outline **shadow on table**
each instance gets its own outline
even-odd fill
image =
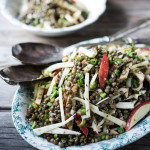
[[[58,41],[63,39],[61,38],[63,38],[65,42],[67,40],[69,44],[67,45],[70,45],[78,42],[81,41],[98,37],[100,37],[113,34],[114,33],[125,27],[127,23],[127,17],[126,17],[124,12],[122,8],[118,5],[109,1],[107,3],[107,8],[105,12],[94,24],[90,25],[89,26],[84,28],[79,31],[75,32],[75,33],[68,36],[56,38],[54,38]],[[64,46],[66,46],[65,44]]]

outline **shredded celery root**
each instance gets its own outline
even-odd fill
[[[89,50],[83,47],[80,47],[78,51],[81,53],[82,53],[91,58],[93,58],[97,55],[97,51],[95,50]]]
[[[101,137],[101,140],[113,135],[117,136],[127,130],[133,117],[139,121],[141,116],[146,116],[150,105],[149,98],[150,68],[149,49],[145,49],[149,52],[140,53],[142,50],[136,48],[133,44],[127,45],[108,45],[100,45],[94,48],[80,47],[74,50],[72,54],[64,57],[63,62],[50,66],[43,70],[43,74],[49,76],[46,83],[35,84],[33,104],[34,105],[30,106],[32,112],[37,112],[41,109],[44,114],[40,113],[40,119],[43,123],[39,124],[37,120],[32,120],[30,116],[34,115],[29,112],[29,119],[34,121],[33,130],[35,134],[47,136],[45,133],[52,134],[56,139],[59,135],[59,139],[66,137],[70,134],[75,140],[77,135],[79,139],[83,135],[88,139],[92,135]],[[136,109],[144,104],[145,110],[135,117]],[[50,75],[50,72],[53,76],[53,79]],[[34,103],[38,105],[36,107]],[[43,110],[44,107],[47,110]]]
[[[62,92],[62,88],[60,86],[59,91],[59,101],[61,114],[61,119],[63,123],[65,120],[64,110],[63,105]]]
[[[63,122],[62,122],[55,124],[50,125],[39,128],[37,128],[33,130],[35,134],[40,135],[44,133],[47,133],[49,131],[60,127],[63,126],[68,123],[74,119],[74,116],[71,116],[70,118]]]
[[[50,96],[52,92],[53,87],[56,83],[57,74],[52,80],[52,81],[49,87],[47,94],[47,96]]]
[[[46,133],[55,134],[67,134],[76,135],[80,135],[82,133],[71,130],[60,128],[55,128],[57,129],[50,130]]]
[[[44,76],[49,76],[50,73],[60,68],[71,67],[73,67],[74,63],[72,62],[62,62],[64,63],[59,63],[52,65],[49,67],[43,70],[42,72]]]
[[[36,99],[35,104],[40,105],[41,101],[43,96],[44,90],[40,85],[38,88],[37,95]]]

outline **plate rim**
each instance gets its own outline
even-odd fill
[[[65,148],[58,148],[59,147],[57,146],[53,146],[57,148],[50,148],[51,150],[56,149],[62,150],[60,149],[71,150],[79,149],[86,150],[92,149],[97,147],[94,146],[103,143],[105,146],[106,149],[106,145],[109,143],[112,147],[111,149],[114,149],[119,148],[132,143],[138,140],[147,134],[150,133],[150,122],[150,116],[148,116],[134,127],[134,128],[129,131],[122,134],[118,136],[120,138],[115,138],[108,140],[102,141],[95,143],[91,143],[87,145],[83,146],[72,146]],[[98,38],[97,38],[84,41],[74,44],[66,48],[66,50],[71,49],[71,51],[77,46],[81,44],[93,43],[97,43],[109,40],[110,39],[106,36]],[[132,133],[135,129],[143,129],[139,135],[135,137],[134,135],[134,139],[131,139],[131,141],[123,141],[125,143],[123,144],[117,145],[116,143],[115,147],[113,144],[116,139],[122,139],[122,141],[124,138],[121,136],[130,136],[134,133]],[[11,113],[13,122],[15,127],[17,131],[22,137],[22,138],[34,147],[38,148],[40,147],[37,147],[32,143],[26,140],[24,136],[18,131],[15,121],[14,121],[15,119],[13,115],[13,107],[16,100],[18,96],[18,91],[22,88],[20,87],[25,87],[23,86],[19,86],[16,91],[13,99]],[[149,122],[149,123],[148,123],[144,125],[144,121],[145,123],[146,121]],[[147,128],[145,127],[146,125],[147,127]],[[147,131],[142,131],[145,130]],[[131,132],[132,134],[130,135]],[[128,140],[128,138],[126,139],[127,140]],[[133,132],[135,133],[137,132]],[[41,147],[40,149],[42,149]],[[113,143],[110,143],[111,142]]]

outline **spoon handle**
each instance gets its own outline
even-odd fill
[[[150,18],[145,18],[147,19],[142,19],[138,21],[137,22],[132,24],[129,26],[125,28],[124,28],[118,32],[113,34],[109,36],[109,41],[111,42],[119,39],[124,37],[125,36],[126,36],[136,31],[144,28],[148,26],[150,26]]]

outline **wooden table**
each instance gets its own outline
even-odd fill
[[[18,27],[11,25],[0,13],[0,66],[6,65],[10,63],[15,63],[15,60],[11,56],[11,45],[21,42],[41,42],[54,44],[60,46],[68,46],[77,42],[89,39],[103,36],[112,34],[121,29],[142,18],[149,17],[150,11],[150,1],[148,0],[108,0],[107,5],[107,10],[97,22],[83,29],[82,30],[71,35],[59,38],[48,38],[37,36],[23,30]],[[31,149],[35,149],[25,141],[23,140],[14,127],[11,117],[11,105],[14,94],[18,86],[13,86],[7,85],[4,81],[0,79],[0,148],[1,150],[5,149],[10,150]],[[125,150],[129,150],[133,149],[138,150],[150,150],[150,134],[149,134],[138,141],[123,148],[120,149]],[[131,37],[150,38],[150,27],[145,29],[144,29],[135,33],[131,35]]]

